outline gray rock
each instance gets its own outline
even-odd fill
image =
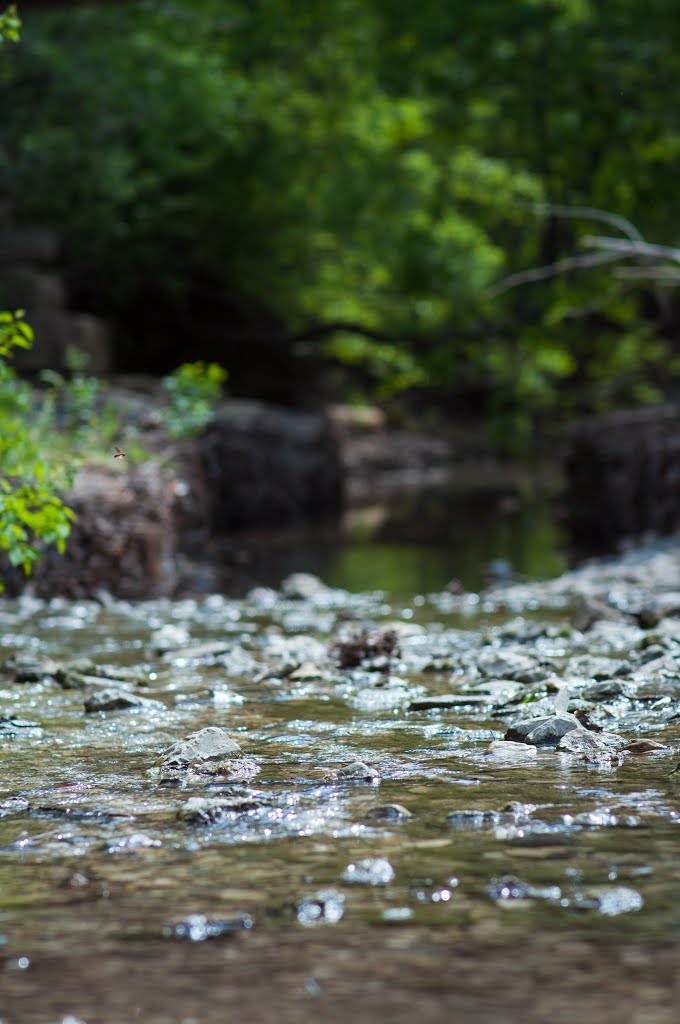
[[[475,660],[477,669],[481,675],[490,678],[500,678],[512,680],[522,679],[527,674],[536,669],[536,660],[522,651],[517,651],[510,648],[503,649],[491,648],[482,648]]]
[[[326,777],[329,781],[360,780],[375,782],[380,781],[380,776],[378,772],[361,761],[356,761],[330,772]]]
[[[41,682],[46,680],[55,679],[59,666],[52,659],[38,656],[28,653],[17,652],[5,661],[2,667],[4,671],[12,674],[15,683],[25,683]]]
[[[512,724],[508,728],[505,735],[505,741],[523,742],[539,746],[556,746],[562,736],[575,729],[583,730],[578,720],[574,715],[568,712],[560,712],[560,713],[548,716],[522,720]]]
[[[84,700],[84,710],[89,713],[95,712],[121,710],[136,708],[158,709],[164,709],[164,705],[158,701],[140,697],[133,693],[121,688],[107,687],[91,694]]]
[[[409,703],[408,710],[430,710],[489,705],[492,699],[487,695],[473,694],[446,694],[437,696],[427,696],[416,698]]]
[[[162,768],[167,770],[184,771],[188,769],[199,772],[207,767],[209,771],[222,762],[241,757],[241,747],[220,727],[211,726],[202,729],[175,743],[160,758]]]
[[[214,824],[230,813],[243,813],[263,806],[263,800],[254,793],[240,796],[228,795],[213,798],[193,797],[180,806],[177,812],[178,819],[192,825],[207,825]]]
[[[485,753],[490,756],[501,758],[507,760],[517,760],[529,757],[533,757],[537,755],[537,748],[525,741],[519,742],[503,740],[493,740],[486,749]]]
[[[233,645],[233,641],[210,641],[163,650],[163,658],[167,660],[178,660],[195,663],[204,662],[210,662],[223,655],[227,654]]]
[[[582,691],[582,696],[586,699],[594,702],[613,700],[619,697],[628,695],[625,684],[620,679],[606,679],[601,681],[593,683],[585,687]]]
[[[367,815],[370,819],[378,821],[401,821],[411,819],[413,814],[403,806],[395,803],[375,806],[371,808]]]
[[[556,746],[557,752],[566,752],[576,754],[585,754],[589,755],[603,753],[608,754],[617,752],[624,747],[625,741],[615,734],[606,732],[595,732],[584,729],[570,730],[560,738]]]

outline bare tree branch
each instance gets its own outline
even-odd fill
[[[581,244],[587,248],[605,250],[617,254],[620,259],[648,257],[680,263],[680,248],[672,247],[650,243],[641,240],[632,242],[626,239],[614,238],[606,236],[594,236],[590,235],[584,237]]]
[[[494,297],[504,292],[521,285],[549,279],[572,270],[585,269],[604,264],[615,262],[621,259],[620,254],[609,252],[598,252],[568,257],[544,266],[514,273],[501,280],[488,289],[487,295]]]
[[[552,215],[570,219],[588,219],[602,222],[610,225],[632,240],[644,241],[643,236],[634,224],[624,217],[604,210],[587,206],[571,206],[547,203],[545,204],[536,204],[535,209],[538,213]]]

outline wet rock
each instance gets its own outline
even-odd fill
[[[119,688],[107,687],[99,691],[91,694],[84,700],[84,709],[86,713],[145,708],[149,710],[165,710],[165,705],[158,701],[140,697],[129,691]]]
[[[408,710],[444,710],[450,708],[488,706],[491,702],[490,696],[475,694],[444,694],[445,695],[419,697],[411,701],[408,706]]]
[[[624,747],[625,741],[615,734],[604,732],[594,732],[584,729],[570,730],[560,738],[556,746],[556,751],[577,754],[585,754],[590,755],[602,753],[607,754],[616,753]]]
[[[378,821],[403,821],[412,818],[412,813],[403,806],[395,803],[375,806],[371,808],[367,815],[370,819]]]
[[[341,767],[327,774],[326,779],[330,781],[350,781],[354,780],[361,781],[380,782],[380,776],[378,772],[361,761],[356,761]]]
[[[319,680],[324,677],[323,671],[313,662],[309,661],[305,661],[289,673],[288,679],[294,682],[301,682]]]
[[[228,734],[225,730],[219,727],[212,726],[204,728],[173,744],[160,758],[160,765],[163,776],[190,771],[196,773],[213,773],[224,766],[228,768],[231,762],[241,757],[241,748]]]
[[[252,918],[249,914],[243,913],[227,919],[211,919],[201,914],[191,914],[184,921],[164,927],[162,933],[163,937],[194,942],[202,942],[207,940],[225,938],[233,935],[238,932],[251,929],[254,923]]]
[[[37,738],[42,735],[43,731],[39,723],[22,719],[9,713],[0,713],[0,739],[11,739],[22,736],[26,737]]]
[[[176,585],[177,577],[174,555],[177,547],[177,533],[174,514],[174,479],[170,471],[152,460],[133,465],[130,459],[111,460],[106,464],[87,464],[77,473],[72,490],[66,495],[67,504],[77,512],[65,555],[49,547],[31,575],[30,586],[38,596],[49,597],[55,595],[78,599],[107,591],[119,598],[142,599],[171,593]],[[10,590],[21,590],[25,583],[24,579],[12,577],[8,581]]]
[[[488,755],[506,760],[518,760],[536,756],[537,754],[537,747],[525,741],[519,742],[503,740],[495,740],[490,743],[485,752]]]
[[[522,742],[532,744],[536,746],[556,746],[560,739],[567,733],[573,730],[582,730],[583,728],[576,717],[568,712],[564,711],[557,714],[518,721],[510,725],[507,730],[505,736],[506,741]]]
[[[118,688],[120,683],[131,685],[146,685],[149,679],[141,673],[130,670],[108,666],[99,666],[87,659],[79,659],[58,667],[55,675],[58,682],[63,689],[81,689],[107,687],[114,689]]]
[[[244,813],[264,806],[264,801],[261,796],[253,792],[240,795],[228,795],[213,798],[193,797],[180,806],[177,812],[178,819],[192,825],[209,825],[217,823],[227,815],[235,813]]]
[[[335,924],[341,920],[344,914],[345,896],[333,888],[327,888],[304,898],[296,908],[296,916],[299,923],[305,927],[312,927],[322,923]]]
[[[449,814],[446,820],[448,824],[458,831],[479,831],[492,828],[504,821],[514,820],[514,816],[510,813],[502,814],[495,811],[473,810],[457,810]]]
[[[630,753],[636,755],[643,755],[669,750],[665,744],[649,739],[634,739],[624,744],[624,749]]]
[[[488,678],[499,678],[524,681],[524,676],[537,668],[536,660],[522,651],[516,651],[509,649],[486,648],[481,650],[474,660],[479,673]]]
[[[626,685],[620,680],[616,679],[604,679],[604,680],[590,684],[580,692],[585,699],[596,702],[615,700],[620,697],[627,696],[628,692]]]
[[[198,664],[203,662],[212,663],[219,657],[228,653],[233,644],[233,641],[212,641],[166,649],[163,654],[163,659],[177,662]]]
[[[371,857],[349,864],[342,874],[342,880],[349,883],[376,886],[386,885],[394,879],[395,875],[394,869],[387,858],[381,857]]]
[[[27,799],[16,796],[0,799],[0,818],[28,813],[31,809],[31,805]]]
[[[27,653],[17,652],[5,661],[2,667],[3,671],[12,675],[15,683],[28,683],[41,682],[55,679],[58,668],[58,664],[50,658],[42,657]]]
[[[354,668],[360,666],[380,671],[385,670],[389,671],[393,659],[399,656],[398,634],[395,629],[391,628],[386,630],[379,630],[371,632],[365,629],[337,642],[334,653],[341,669]]]

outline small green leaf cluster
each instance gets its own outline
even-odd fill
[[[15,348],[30,347],[33,335],[21,312],[0,311],[0,551],[5,553],[11,566],[21,567],[28,575],[48,545],[53,545],[63,554],[75,513],[64,503],[61,496],[72,483],[76,466],[74,460],[55,459],[50,443],[52,431],[40,429],[41,419],[34,415],[31,387],[18,377],[7,361]]]
[[[162,379],[162,385],[168,401],[163,412],[164,424],[171,438],[178,439],[195,435],[209,422],[222,393],[223,386],[228,376],[227,371],[218,364],[213,362],[197,361],[183,364],[173,372]]]
[[[21,23],[17,13],[16,5],[12,4],[2,13],[0,13],[0,46],[4,40],[18,43]]]

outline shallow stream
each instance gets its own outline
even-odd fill
[[[680,930],[680,774],[675,774],[680,725],[680,554],[672,549],[578,571],[550,583],[509,583],[481,593],[435,591],[396,601],[384,592],[351,593],[299,574],[277,589],[257,588],[243,601],[217,596],[177,602],[43,602],[28,598],[0,603],[0,941],[0,975],[13,991],[45,955],[92,956],[133,948],[206,948],[247,934],[378,934],[416,928],[437,934],[512,943],[544,932],[582,939],[675,942]],[[525,744],[489,751],[515,721],[552,713],[559,700],[584,717],[592,736],[602,730],[618,738],[618,747],[582,754]],[[191,764],[172,774],[161,759],[172,743],[214,725],[226,730],[242,749],[234,763]],[[115,686],[130,696],[130,707],[86,712],[87,699]],[[210,812],[191,817],[191,798],[212,800]],[[62,1021],[62,1017],[20,1015],[6,1020]]]

